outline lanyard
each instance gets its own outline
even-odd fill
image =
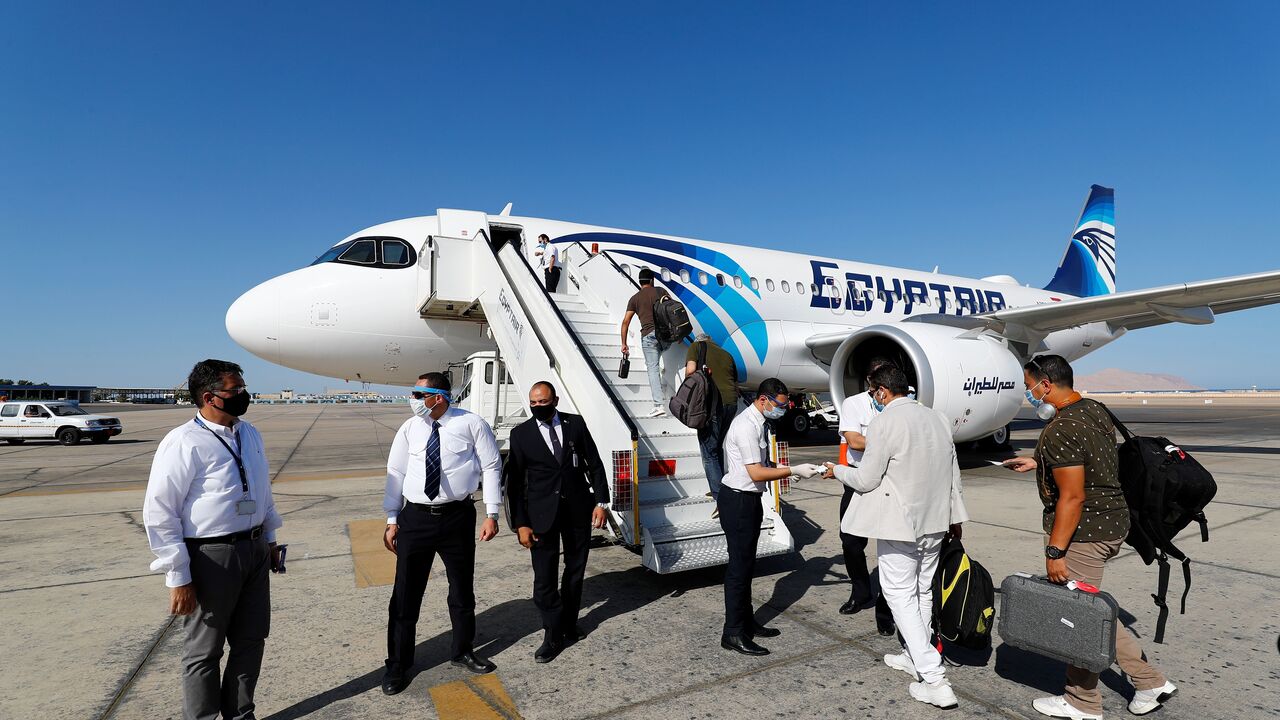
[[[247,475],[240,454],[235,451],[231,447],[221,436],[206,425],[197,417],[195,420],[196,423],[207,430],[223,445],[233,458],[238,470],[243,493],[247,497],[250,491],[250,487],[247,479]],[[238,432],[235,432],[237,446],[241,446],[238,436]]]

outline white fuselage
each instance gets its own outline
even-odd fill
[[[1019,286],[1009,278],[981,280],[788,252],[526,217],[488,216],[491,224],[522,229],[526,251],[543,232],[561,247],[599,245],[634,274],[647,265],[689,310],[697,330],[707,332],[733,355],[747,384],[774,375],[793,388],[826,389],[828,369],[816,362],[804,341],[815,335],[901,321],[922,314],[964,315],[1064,300],[1070,296]],[[242,295],[227,312],[227,330],[242,347],[271,362],[320,375],[376,383],[411,385],[421,372],[438,369],[495,346],[482,323],[422,318],[417,309],[425,274],[418,263],[396,268],[322,262],[270,279]],[[381,223],[337,243],[366,237],[399,238],[418,250],[440,230],[436,215]],[[1086,325],[1050,335],[1043,343],[1048,350],[1074,360],[1112,339]]]

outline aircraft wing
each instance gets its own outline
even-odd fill
[[[1106,322],[1114,328],[1137,329],[1172,322],[1195,324],[1211,324],[1216,314],[1280,303],[1280,270],[1067,300],[1061,302],[1000,310],[974,316],[988,328],[1003,333],[1018,325],[1022,331],[1044,334],[1094,322]]]

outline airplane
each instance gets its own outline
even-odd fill
[[[435,237],[472,233],[495,246],[510,242],[524,251],[544,232],[558,248],[607,255],[630,277],[646,266],[687,307],[697,332],[705,332],[733,356],[744,386],[777,376],[794,390],[829,390],[836,402],[861,389],[867,364],[875,356],[887,356],[906,370],[921,402],[940,410],[951,420],[954,440],[1007,439],[1008,426],[1023,402],[1021,363],[1037,353],[1055,353],[1075,361],[1133,330],[1167,323],[1208,324],[1219,314],[1280,302],[1280,270],[1117,293],[1114,190],[1094,184],[1053,278],[1042,288],[1026,287],[1007,274],[972,278],[790,252],[531,217],[510,216],[510,204],[498,215],[451,210],[374,225],[342,239],[308,266],[268,280],[240,296],[225,314],[228,333],[244,349],[273,363],[321,375],[406,387],[425,369],[441,368],[496,345],[490,332],[471,318],[426,316],[420,296],[430,273],[468,273],[468,267],[428,267]],[[459,213],[475,218],[487,227],[465,229],[455,221]]]

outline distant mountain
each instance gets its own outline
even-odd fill
[[[1193,384],[1181,377],[1165,374],[1139,373],[1114,368],[1102,370],[1089,375],[1075,377],[1075,389],[1090,392],[1109,392],[1142,390],[1153,391],[1188,390],[1200,390],[1205,389]]]

